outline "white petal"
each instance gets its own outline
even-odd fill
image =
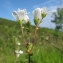
[[[47,14],[47,11],[45,7],[43,8],[41,8],[41,13],[43,13]]]
[[[19,51],[17,50],[15,50],[15,53],[19,53]]]
[[[18,15],[16,11],[15,10],[12,14],[12,16],[18,20],[19,19]]]
[[[21,43],[17,42],[17,45],[21,45]]]
[[[22,52],[20,49],[19,54],[23,54],[23,50]]]
[[[25,22],[28,21],[29,18],[27,14],[28,14],[26,10],[27,9],[24,9],[22,10],[18,8],[18,10],[13,12],[12,15],[17,19],[25,21]]]
[[[17,14],[18,12],[19,19],[23,20],[25,15],[26,15],[26,12],[27,11],[18,9]]]
[[[29,18],[26,14],[24,17],[24,21],[27,22],[29,21]]]
[[[38,18],[41,19],[41,9],[40,8],[36,8],[33,12],[34,16],[34,18]]]

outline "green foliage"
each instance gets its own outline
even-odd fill
[[[59,8],[58,7],[57,12],[53,13],[54,18],[53,18],[52,22],[56,24],[56,28],[54,29],[59,30],[61,30],[59,29],[63,30],[62,26],[63,28],[63,8]]]
[[[63,32],[59,32],[58,30],[58,37],[54,35],[56,35],[57,32],[53,31],[55,30],[44,28],[39,28],[37,34],[37,44],[34,46],[33,51],[33,55],[31,57],[31,62],[34,63],[63,63]],[[15,63],[15,42],[14,37],[17,37],[20,42],[23,43],[22,40],[20,28],[19,24],[17,22],[1,18],[0,19],[0,63]],[[20,49],[24,51],[24,53],[19,57],[18,62],[19,63],[28,63],[28,61],[27,57],[28,57],[25,49],[23,45],[24,44],[22,44]],[[24,32],[26,36],[25,38],[28,39],[29,38],[28,33],[25,32],[28,31],[24,28],[25,31]],[[33,29],[34,31],[34,26],[31,27],[33,33],[34,32]],[[57,37],[58,41],[57,43],[55,37]],[[53,44],[56,46],[51,45]],[[25,24],[24,26],[26,26]],[[32,40],[33,42],[33,39]]]

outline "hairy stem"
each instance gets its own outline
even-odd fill
[[[22,37],[24,44],[26,44],[25,38],[24,37],[23,26],[21,25]]]
[[[36,44],[37,40],[36,42],[37,36],[37,30],[38,26],[36,26],[34,32],[34,44]]]
[[[39,25],[42,21],[42,18],[40,22],[40,23],[35,26],[34,35],[34,44],[36,44],[37,40],[36,42],[37,38],[37,30],[39,26]]]

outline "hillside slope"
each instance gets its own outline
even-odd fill
[[[62,63],[63,61],[63,55],[62,57],[63,51],[63,32],[56,31],[51,29],[45,28],[39,28],[37,32],[37,43],[34,48],[33,53],[34,53],[32,57],[32,60],[36,63],[43,63],[41,62],[46,63]],[[13,39],[18,38],[18,42],[19,40],[22,44],[22,40],[20,27],[18,23],[14,21],[9,20],[1,18],[0,19],[0,63],[14,63],[15,61],[15,53],[14,55],[15,47],[15,40]],[[26,63],[26,61],[25,61],[27,57],[28,56],[25,57],[26,54],[24,53],[24,55],[22,55],[19,59],[20,62],[17,63]],[[26,33],[26,29],[24,32],[26,34],[25,37],[28,41],[29,38],[27,35],[29,34]],[[25,53],[24,47],[24,46],[19,47],[23,50],[24,50],[24,51]],[[33,33],[34,27],[33,25],[32,31]]]

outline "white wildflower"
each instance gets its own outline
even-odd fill
[[[46,8],[41,8],[41,14],[42,18],[46,17],[47,13]]]
[[[23,51],[21,50],[15,50],[15,53],[18,54],[23,54]]]
[[[15,50],[15,53],[18,54],[20,52],[17,50]]]
[[[18,20],[25,21],[26,23],[29,19],[28,15],[26,14],[28,14],[26,10],[26,9],[21,10],[21,9],[18,8],[18,10],[13,12],[12,15]]]
[[[43,14],[47,14],[47,11],[45,7],[43,8],[41,8],[41,13]]]
[[[34,18],[37,18],[41,20],[41,9],[39,8],[37,8],[34,10],[33,11]]]
[[[15,44],[20,45],[22,44],[18,42]]]
[[[20,49],[19,54],[23,54],[23,50],[22,52]]]

